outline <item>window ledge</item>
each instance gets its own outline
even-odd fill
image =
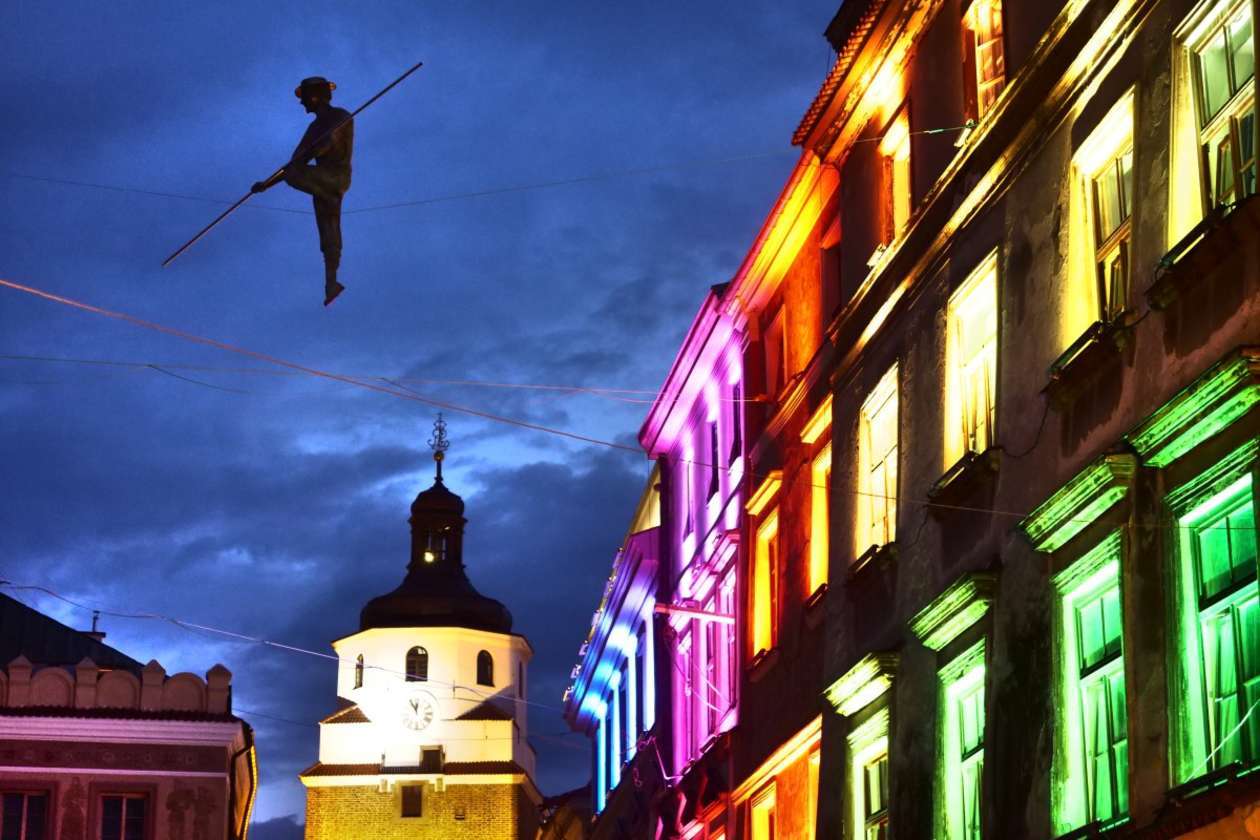
[[[829,583],[822,583],[807,599],[804,606],[805,612],[805,620],[808,627],[815,628],[820,624],[825,614],[824,606],[829,588]]]
[[[873,545],[857,558],[849,569],[848,576],[850,581],[862,575],[867,569],[882,568],[890,564],[895,560],[897,553],[897,546],[895,541],[879,545]]]
[[[1095,821],[1065,834],[1057,836],[1056,840],[1081,840],[1088,838],[1108,836],[1116,829],[1126,825],[1130,822],[1129,816],[1125,815],[1108,821]]]
[[[760,650],[747,665],[746,669],[750,682],[757,682],[764,678],[775,666],[779,662],[780,652],[778,646],[767,650]]]
[[[1095,374],[1124,347],[1128,339],[1128,332],[1124,329],[1126,315],[1122,313],[1110,321],[1095,321],[1049,368],[1049,380],[1042,392],[1060,409],[1071,403],[1093,379]]]
[[[1156,278],[1144,295],[1153,309],[1165,310],[1185,293],[1202,283],[1204,277],[1218,267],[1222,259],[1237,249],[1241,242],[1253,239],[1260,224],[1260,195],[1253,194],[1232,206],[1219,207],[1205,215],[1204,219],[1168,251],[1160,261]]]
[[[968,452],[931,486],[927,495],[929,501],[945,505],[958,503],[966,499],[971,492],[992,480],[998,472],[1000,460],[1000,450],[995,446],[991,446],[982,453]]]

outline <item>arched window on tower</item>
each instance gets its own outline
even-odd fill
[[[479,652],[477,659],[477,682],[479,685],[494,686],[494,677],[493,658],[489,652],[483,650]]]
[[[357,656],[355,667],[354,680],[354,688],[361,688],[363,685],[364,669],[364,658],[362,654]]]
[[[425,648],[417,646],[412,648],[406,656],[406,682],[422,682],[428,680],[428,654]]]

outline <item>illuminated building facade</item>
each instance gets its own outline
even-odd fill
[[[661,671],[655,614],[659,591],[660,521],[659,473],[653,469],[622,546],[615,557],[611,573],[564,698],[565,717],[570,726],[592,740],[591,808],[596,819],[592,838],[653,837],[660,820],[660,795],[665,789],[657,737]]]
[[[181,840],[192,837],[220,840],[243,840],[248,832],[258,779],[252,728],[231,712],[231,674],[221,665],[214,666],[203,677],[189,672],[169,675],[156,660],[143,665],[103,642],[104,633],[76,631],[4,594],[0,596],[0,678],[0,838],[19,840]]]
[[[503,840],[534,840],[542,800],[533,781],[535,760],[526,732],[527,667],[533,651],[525,638],[512,632],[512,616],[502,603],[480,594],[468,580],[463,561],[464,502],[444,485],[440,467],[446,443],[440,419],[434,441],[438,471],[433,486],[419,494],[411,506],[412,553],[405,580],[393,591],[370,600],[361,612],[359,631],[332,643],[340,663],[337,682],[338,709],[320,722],[319,760],[300,774],[307,793],[305,837],[309,840],[342,840],[353,837]]]
[[[1260,837],[1260,678],[1260,623],[1255,522],[1260,401],[1260,200],[1255,199],[1255,10],[1253,0],[846,0],[827,30],[837,61],[795,135],[804,155],[779,207],[798,202],[815,210],[774,215],[764,236],[801,244],[761,262],[820,263],[816,275],[839,309],[825,316],[822,378],[832,392],[830,550],[817,837]],[[764,474],[753,433],[749,472]],[[743,697],[740,725],[756,718]],[[750,837],[761,838],[755,803]]]
[[[733,780],[730,732],[737,724],[744,655],[739,638],[744,625],[740,606],[744,483],[745,419],[744,335],[731,311],[730,284],[710,289],[671,368],[658,399],[640,431],[640,441],[648,455],[656,460],[661,477],[662,537],[662,600],[659,649],[664,697],[658,743],[672,792],[664,827],[668,836],[704,837],[710,826],[719,827],[710,836],[723,837]]]

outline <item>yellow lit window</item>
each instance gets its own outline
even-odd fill
[[[829,527],[832,454],[831,445],[827,444],[814,460],[811,469],[811,521],[810,544],[810,593],[815,592],[828,581],[829,550]]]
[[[773,785],[758,796],[752,803],[751,826],[751,840],[776,840],[776,800],[775,791]]]
[[[991,109],[1004,89],[1005,81],[1002,10],[1001,0],[973,0],[963,17],[963,33],[965,101],[967,119],[980,119]]]
[[[1071,344],[1092,322],[1114,320],[1126,309],[1129,293],[1131,224],[1133,193],[1133,94],[1132,89],[1120,98],[1073,155],[1071,273],[1073,280],[1062,309],[1064,345]]]
[[[883,161],[884,206],[883,217],[884,221],[883,244],[890,244],[903,233],[911,212],[910,154],[911,150],[907,108],[903,107],[890,123],[880,143],[880,151]]]
[[[895,540],[898,474],[898,368],[895,364],[881,379],[864,402],[860,414],[859,447],[859,521],[857,531],[856,554],[860,556],[871,546],[882,546]]]
[[[997,256],[995,251],[950,298],[947,315],[947,365],[948,373],[946,431],[946,467],[951,466],[969,452],[982,453],[994,444],[997,325]]]
[[[1201,184],[1207,208],[1234,202],[1255,191],[1255,111],[1252,78],[1254,74],[1253,25],[1251,3],[1218,3],[1191,37],[1190,43],[1195,109],[1199,124]]]
[[[778,516],[776,510],[766,516],[757,532],[754,559],[752,595],[752,649],[754,654],[772,649],[776,642],[777,630],[776,626],[778,571]]]

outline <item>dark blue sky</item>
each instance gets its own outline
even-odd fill
[[[451,378],[647,389],[658,387],[706,287],[732,276],[796,158],[788,139],[833,57],[822,35],[837,0],[745,3],[42,3],[17,1],[0,32],[0,160],[0,276],[333,372],[369,377]],[[93,604],[156,612],[317,649],[355,629],[360,604],[399,582],[407,559],[407,504],[430,480],[428,407],[346,385],[294,376],[174,369],[215,389],[146,369],[0,359],[0,573]],[[475,584],[508,604],[535,648],[533,689],[532,732],[560,734],[559,696],[647,472],[646,459],[453,414],[449,484],[468,501],[467,563]],[[188,633],[161,623],[107,618],[108,639],[135,657],[202,672],[218,660],[234,671],[235,705],[258,730],[263,783],[257,812],[275,838],[304,801],[295,773],[316,758],[316,721],[333,707],[333,669],[324,661]],[[357,121],[354,183],[345,203],[344,295],[329,311],[321,308],[322,270],[312,216],[261,207],[306,211],[309,200],[281,186],[247,206],[165,271],[159,262],[221,209],[212,203],[38,182],[21,174],[231,200],[285,159],[308,121],[291,93],[298,79],[318,72],[338,82],[337,103],[352,109],[417,59],[426,66]],[[265,365],[0,289],[0,353],[237,368]],[[632,442],[645,406],[587,395],[409,382],[424,395],[610,440]],[[553,793],[585,781],[587,760],[581,737],[537,738],[541,787]],[[655,173],[356,214],[377,205],[663,165]],[[29,592],[23,599],[79,627],[89,615]]]

